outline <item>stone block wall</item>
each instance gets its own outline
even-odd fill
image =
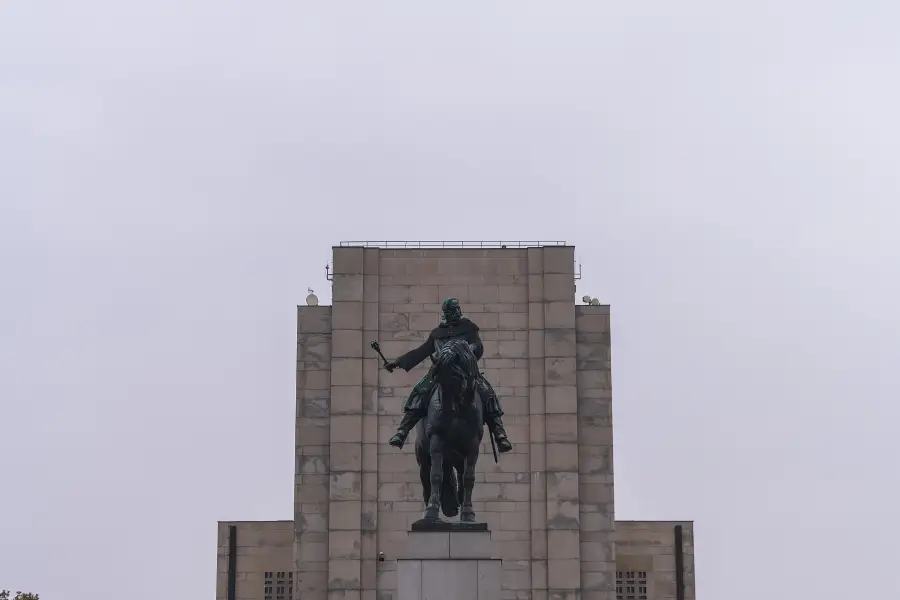
[[[378,339],[386,356],[391,359],[419,345],[439,322],[441,300],[457,296],[466,315],[480,326],[485,352],[480,365],[500,396],[514,450],[495,463],[486,437],[478,467],[474,503],[478,518],[490,525],[492,546],[502,560],[499,572],[503,600],[616,600],[616,571],[647,572],[651,599],[675,600],[674,522],[615,522],[610,361],[610,307],[575,305],[574,248],[553,246],[516,249],[391,249],[344,247],[334,249],[333,305],[298,308],[295,493],[294,521],[219,523],[217,599],[227,597],[228,525],[238,525],[237,600],[263,600],[264,572],[293,571],[295,600],[398,600],[397,560],[402,556],[412,522],[422,517],[423,501],[413,449],[415,433],[401,452],[387,444],[400,420],[403,402],[428,365],[387,374],[369,343]],[[684,522],[685,600],[694,600],[693,527]]]
[[[696,600],[695,582],[693,522],[687,521],[683,522],[665,521],[617,521],[616,526],[616,568],[618,572],[647,573],[648,597],[654,600],[676,600],[675,537],[675,526],[682,525],[682,535],[684,570],[685,600]]]
[[[294,534],[292,521],[235,521],[218,523],[217,550],[217,575],[216,600],[226,600],[228,579],[229,539],[229,526],[236,526],[236,600],[264,600],[265,573],[284,573],[286,578],[293,568],[293,548]]]
[[[612,600],[614,573],[611,440],[609,416],[608,309],[574,306],[574,248],[566,247],[507,249],[389,249],[344,247],[334,249],[333,307],[301,308],[298,364],[297,570],[303,572],[304,598],[394,600],[397,587],[396,556],[405,543],[411,523],[421,517],[423,505],[411,439],[402,452],[387,445],[401,417],[403,401],[428,367],[424,364],[410,372],[385,373],[368,342],[378,339],[386,356],[393,358],[417,346],[439,322],[441,300],[457,296],[466,315],[480,326],[485,349],[481,367],[500,395],[514,449],[495,465],[486,439],[478,467],[475,506],[479,519],[487,522],[502,559],[503,598],[540,600],[580,598]],[[328,390],[322,382],[330,366]],[[384,552],[386,561],[377,562],[378,552]],[[588,442],[587,450],[579,448],[582,438]]]
[[[352,346],[362,352],[348,358],[361,362],[361,369],[352,369],[355,396],[363,399],[361,410],[368,432],[362,448],[361,493],[367,506],[366,525],[371,528],[359,560],[361,597],[393,600],[397,589],[396,557],[405,544],[411,523],[421,517],[423,508],[418,471],[413,453],[413,437],[402,452],[386,444],[400,422],[403,403],[416,381],[427,371],[427,363],[409,372],[386,373],[367,343],[378,338],[387,357],[395,357],[419,345],[440,321],[440,303],[447,297],[458,297],[466,315],[480,326],[485,348],[482,367],[504,402],[508,429],[517,447],[495,466],[487,440],[482,448],[474,506],[480,518],[488,522],[505,557],[502,581],[515,598],[515,590],[530,590],[530,470],[529,455],[528,268],[526,250],[396,250],[336,248],[334,258],[334,310],[346,316],[348,326],[362,328],[362,337],[352,336]],[[381,564],[374,561],[378,552],[384,552],[387,560]]]

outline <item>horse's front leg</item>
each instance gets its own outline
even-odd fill
[[[463,491],[463,500],[460,520],[463,522],[476,522],[476,517],[472,503],[472,498],[475,481],[475,474],[476,466],[479,454],[479,441],[477,437],[471,444],[465,460],[465,468],[462,479]]]
[[[444,461],[443,450],[443,441],[440,435],[434,433],[429,440],[429,449],[431,462],[430,477],[430,482],[431,486],[430,495],[424,515],[424,520],[439,520],[440,505],[440,496],[442,488],[443,478],[443,465]]]

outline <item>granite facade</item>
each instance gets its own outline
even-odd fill
[[[517,249],[390,249],[351,247],[334,248],[333,306],[299,307],[298,318],[295,495],[293,537],[294,599],[397,600],[397,562],[407,545],[411,523],[421,517],[423,505],[411,438],[402,452],[387,445],[400,420],[403,401],[427,368],[424,364],[408,373],[383,371],[369,341],[378,339],[385,355],[393,358],[419,344],[438,323],[441,300],[458,297],[466,315],[480,326],[485,352],[480,365],[501,398],[513,450],[494,463],[486,437],[477,471],[474,505],[479,520],[487,522],[500,567],[501,597],[510,600],[616,600],[617,539],[640,546],[642,537],[618,532],[614,516],[609,307],[575,305],[574,247],[549,246]],[[655,589],[667,589],[661,576]]]
[[[684,600],[695,600],[694,544],[693,523],[689,521],[685,522],[653,521],[618,521],[616,525],[617,572],[624,575],[647,573],[648,600],[677,600],[676,589],[676,578],[675,526],[681,526],[682,534]]]
[[[216,600],[227,600],[229,549],[229,533],[231,525],[235,527],[236,543],[235,600],[265,600],[266,573],[291,573],[293,568],[294,522],[289,521],[231,521],[218,523],[217,548],[217,571]]]

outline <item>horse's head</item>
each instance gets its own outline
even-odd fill
[[[477,360],[469,344],[461,339],[450,339],[441,349],[438,354],[436,363],[437,371],[437,378],[442,388],[445,398],[457,407],[464,408],[470,404],[474,403],[475,380],[478,375]]]

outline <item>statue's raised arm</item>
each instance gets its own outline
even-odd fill
[[[409,371],[431,356],[435,349],[432,335],[428,335],[430,336],[419,346],[400,356],[394,361],[398,367],[403,369],[408,372]]]

